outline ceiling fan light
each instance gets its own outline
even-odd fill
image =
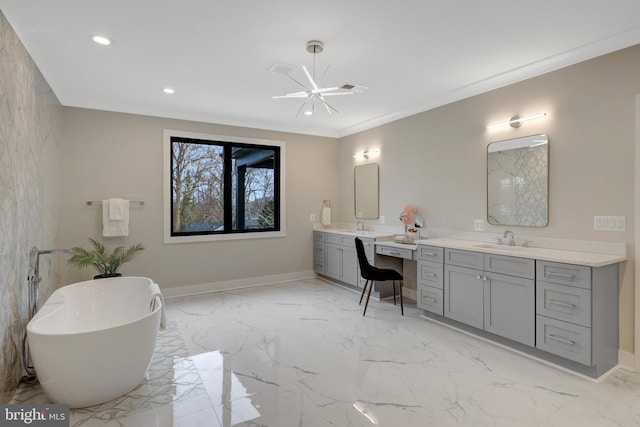
[[[97,44],[105,46],[108,46],[112,44],[112,40],[109,38],[104,36],[96,35],[92,37],[92,40]]]

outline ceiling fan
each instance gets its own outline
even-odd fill
[[[315,59],[317,54],[321,53],[324,49],[322,41],[312,40],[307,43],[306,48],[308,52],[313,54],[313,68],[311,74],[304,65],[301,67],[309,82],[308,84],[304,84],[290,74],[298,68],[277,62],[270,67],[270,71],[286,75],[304,90],[288,93],[284,95],[278,95],[271,97],[274,99],[303,99],[305,100],[296,114],[297,117],[302,111],[306,115],[313,115],[315,111],[315,103],[317,99],[325,108],[328,113],[332,115],[332,112],[339,113],[337,109],[330,105],[325,98],[330,96],[347,95],[364,92],[368,87],[350,84],[345,84],[341,86],[325,87],[321,87],[315,77]],[[329,68],[328,66],[320,80],[324,77]]]

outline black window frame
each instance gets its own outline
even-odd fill
[[[170,237],[221,235],[232,235],[252,233],[270,233],[282,231],[281,216],[281,195],[282,163],[281,146],[277,145],[262,144],[187,137],[172,134],[169,139],[169,196],[170,206],[169,213],[170,217],[169,230]],[[174,231],[173,226],[174,221],[173,174],[175,161],[173,147],[173,143],[186,143],[219,146],[223,148],[223,175],[224,179],[223,202],[224,209],[223,218],[223,230],[179,231]],[[233,148],[245,149],[268,150],[274,152],[273,160],[274,198],[274,226],[267,228],[253,228],[233,229],[233,198],[234,194],[233,171]]]

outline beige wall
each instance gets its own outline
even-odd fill
[[[318,219],[323,198],[336,199],[338,183],[336,171],[337,141],[333,139],[143,116],[74,108],[64,108],[62,182],[62,218],[59,246],[86,246],[88,237],[102,239],[107,246],[128,245],[142,241],[147,248],[134,262],[124,265],[122,272],[128,275],[142,275],[151,277],[163,288],[203,284],[312,271],[312,224],[309,220],[309,213],[315,213]],[[166,129],[286,141],[286,237],[195,243],[163,244],[163,133]],[[144,201],[144,207],[132,207],[130,214],[130,235],[126,238],[102,238],[101,207],[87,207],[86,200],[100,200],[110,197],[120,197]],[[80,271],[63,266],[63,284],[91,278],[95,271],[85,270]]]
[[[380,211],[387,219],[387,224],[400,224],[397,218],[403,206],[414,203],[426,217],[427,227],[473,231],[473,219],[485,219],[485,232],[499,234],[508,228],[520,235],[627,243],[629,261],[621,267],[620,318],[621,349],[634,353],[634,109],[635,95],[640,93],[640,49],[639,45],[413,116],[341,139],[339,145],[340,183],[340,221],[353,222],[353,153],[368,148],[380,148]],[[549,225],[544,228],[500,227],[486,224],[486,147],[490,142],[545,132],[550,139],[550,206]],[[624,215],[627,221],[625,232],[593,231],[593,215]],[[548,118],[525,123],[518,130],[510,127],[491,131],[485,130],[487,124],[503,121],[516,114],[523,116],[546,111]]]
[[[20,357],[22,341],[28,317],[28,290],[26,278],[29,273],[29,252],[34,245],[42,249],[52,249],[57,232],[58,216],[59,163],[58,128],[60,120],[60,104],[1,12],[0,13],[0,302],[0,392],[14,388],[20,376],[25,375]],[[55,269],[50,268],[53,256],[43,256],[41,263],[41,293],[43,297],[57,284]]]

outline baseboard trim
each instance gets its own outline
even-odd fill
[[[315,278],[316,276],[312,269],[307,271],[295,272],[272,275],[246,278],[215,282],[166,288],[162,289],[163,298],[176,298],[210,293],[228,290],[267,285],[286,282]]]
[[[619,350],[619,354],[618,358],[619,362],[618,365],[622,368],[634,372],[636,371],[635,360],[635,354],[626,351]]]

